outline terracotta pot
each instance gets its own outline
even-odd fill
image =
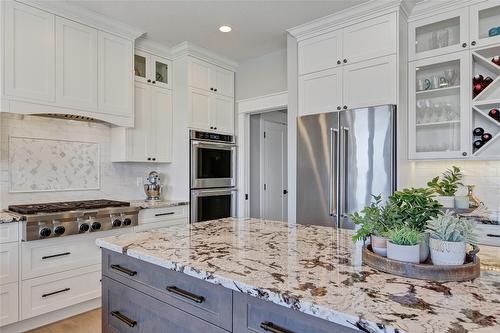
[[[386,257],[387,255],[387,238],[379,236],[373,235],[371,235],[371,244],[373,252],[381,256]]]
[[[389,240],[387,243],[387,257],[390,259],[396,260],[404,262],[419,263],[420,261],[420,248],[419,244],[410,246],[393,244]]]
[[[444,208],[454,208],[455,206],[455,197],[453,196],[437,196],[433,198],[440,203],[443,207]]]
[[[419,244],[419,258],[421,263],[426,261],[429,256],[430,252],[429,245],[429,234],[427,233],[423,233],[422,236],[421,240]]]
[[[461,265],[465,262],[466,248],[466,242],[451,242],[430,238],[430,250],[432,261],[434,265]]]

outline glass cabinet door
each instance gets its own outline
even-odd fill
[[[134,57],[134,69],[135,79],[138,81],[145,82],[147,81],[148,71],[149,71],[148,56],[147,54],[139,51],[136,51]]]
[[[470,96],[470,84],[468,64],[469,56],[467,51],[441,56],[410,63],[409,93],[409,121],[410,131],[409,150],[411,159],[462,158],[470,156],[470,150],[468,130],[469,118],[468,108]]]
[[[157,57],[152,56],[151,58],[152,66],[154,70],[154,80],[156,85],[168,87],[170,82],[169,81],[169,70],[170,70],[169,66],[168,61]]]
[[[470,7],[470,23],[471,21],[470,38],[472,47],[480,47],[498,43],[500,42],[500,1],[487,1]]]
[[[409,25],[409,56],[410,60],[416,60],[448,53],[455,52],[468,47],[468,9],[466,8],[438,15],[412,22]]]

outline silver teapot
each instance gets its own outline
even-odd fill
[[[161,185],[159,173],[155,171],[153,171],[149,173],[149,174],[144,185],[144,190],[147,197],[147,200],[160,200],[162,190],[163,186]]]

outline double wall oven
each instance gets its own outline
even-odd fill
[[[190,135],[190,201],[191,206],[190,217],[190,222],[192,223],[228,217],[235,216],[236,212],[236,145],[234,136],[191,130]]]

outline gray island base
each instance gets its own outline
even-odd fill
[[[226,219],[215,221],[166,228],[99,239],[97,243],[103,250],[103,332],[179,333],[202,332],[322,333],[367,332],[464,332],[487,333],[500,332],[500,278],[498,273],[485,271],[480,278],[469,282],[441,283],[402,278],[377,271],[361,264],[361,248],[351,242],[351,232],[325,227],[296,225],[253,219]]]

